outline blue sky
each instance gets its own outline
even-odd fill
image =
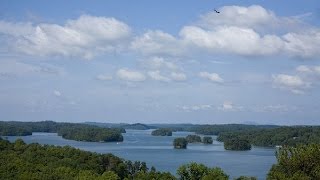
[[[0,4],[0,120],[38,121],[47,120],[74,122],[95,121],[99,122],[156,123],[207,123],[211,124],[232,123],[284,124],[320,124],[320,88],[319,84],[320,74],[320,4],[317,0],[303,1],[290,1],[290,7],[286,1],[166,1],[43,1],[9,1],[2,0]],[[214,13],[215,8],[221,13]]]

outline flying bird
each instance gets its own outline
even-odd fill
[[[221,13],[215,9],[213,10],[217,13]]]

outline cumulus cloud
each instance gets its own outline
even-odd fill
[[[152,31],[150,30],[148,31],[142,35],[135,38],[135,39],[131,44],[131,49],[132,49],[139,52],[143,54],[152,55],[164,55],[177,56],[181,55],[186,52],[182,41],[180,41],[173,36],[167,33],[166,33],[159,30]]]
[[[105,75],[101,74],[97,76],[96,79],[103,81],[108,81],[113,79],[112,76],[108,75]]]
[[[128,70],[130,69],[122,68],[124,69],[119,69],[116,74],[119,79],[127,81],[137,82],[141,82],[146,80],[146,78],[144,74],[138,71]]]
[[[161,69],[165,69],[174,70],[178,69],[177,65],[172,62],[170,62],[166,60],[162,57],[158,57],[156,56],[145,60],[141,61],[142,66],[148,69],[158,70]]]
[[[160,74],[160,71],[156,70],[158,71],[149,71],[148,74],[153,80],[165,82],[169,82],[170,80],[170,79]]]
[[[182,73],[180,73],[172,72],[170,76],[172,80],[179,81],[183,81],[187,80],[187,78],[186,74]]]
[[[293,93],[298,94],[302,94],[304,93],[304,89],[310,87],[311,83],[309,82],[304,81],[302,78],[296,75],[279,74],[277,75],[273,75],[273,82],[275,86],[276,87],[289,90]]]
[[[199,75],[199,77],[210,80],[210,81],[218,83],[222,83],[225,81],[218,75],[220,74],[214,73],[204,72],[200,72]]]
[[[16,23],[4,21],[0,21],[0,34],[7,36],[7,42],[13,50],[30,55],[51,56],[56,56],[77,57],[89,59],[103,52],[116,51],[121,45],[121,41],[127,38],[130,34],[130,27],[126,24],[114,18],[99,17],[87,15],[81,15],[78,19],[72,20],[68,20],[64,25],[43,23],[42,24],[20,23]]]
[[[320,49],[320,29],[309,27],[302,31],[300,26],[307,27],[300,20],[294,17],[278,17],[272,12],[260,6],[254,5],[249,7],[235,6],[226,6],[219,9],[220,13],[211,12],[202,16],[200,22],[182,27],[177,37],[161,31],[149,31],[135,39],[131,46],[133,49],[148,55],[162,55],[179,56],[192,54],[192,53],[205,51],[209,53],[224,53],[235,54],[243,56],[261,56],[286,55],[290,57],[309,58],[319,57],[320,53],[317,49]],[[270,30],[270,26],[276,29]]]

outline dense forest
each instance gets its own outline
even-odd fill
[[[273,147],[277,145],[290,146],[296,146],[300,144],[305,144],[320,143],[320,127],[305,126],[296,126],[294,127],[281,127],[269,129],[255,129],[225,132],[219,134],[216,140],[225,142],[226,140],[235,138],[235,137],[248,140],[251,144],[256,146]]]
[[[257,146],[272,147],[279,145],[296,146],[300,144],[305,144],[320,143],[320,126],[283,126],[261,125],[252,125],[230,124],[226,125],[200,125],[190,128],[190,131],[196,132],[197,134],[212,135],[218,135],[217,140],[223,142],[227,141],[229,142],[235,139],[240,139],[249,141],[253,145]]]
[[[224,148],[227,150],[235,150],[240,151],[247,150],[251,150],[251,146],[250,142],[246,139],[244,139],[237,137],[232,137],[234,138],[226,139],[224,142]]]
[[[205,144],[212,144],[213,142],[213,138],[209,136],[205,136],[202,138],[202,142]]]
[[[108,142],[117,141],[123,141],[123,137],[121,133],[125,133],[125,129],[121,128],[105,128],[99,127],[92,125],[73,123],[59,123],[51,121],[33,122],[15,122],[12,121],[8,122],[0,122],[0,136],[21,136],[32,135],[32,132],[42,132],[57,133],[64,138],[73,140],[82,141]]]
[[[152,131],[151,135],[156,136],[172,136],[172,130],[168,128],[159,128],[161,129],[157,129],[153,131]]]

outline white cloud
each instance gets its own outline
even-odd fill
[[[167,56],[165,55],[175,56],[182,55],[185,51],[184,46],[183,46],[181,41],[178,40],[173,36],[167,33],[163,32],[159,30],[153,31],[149,30],[141,36],[135,38],[135,39],[131,44],[131,48],[136,51],[143,53],[141,54],[154,55],[161,55]]]
[[[105,75],[101,74],[97,76],[96,79],[103,81],[108,81],[113,79],[112,76],[108,75]]]
[[[225,81],[219,76],[220,75],[216,73],[200,72],[199,75],[199,77],[210,80],[210,81],[218,83],[222,83]]]
[[[184,111],[188,112],[195,111],[205,110],[209,110],[213,108],[212,105],[206,104],[201,104],[203,105],[199,105],[185,106],[187,105],[181,106],[177,106],[178,109]]]
[[[316,51],[320,48],[320,30],[304,24],[297,17],[278,17],[272,12],[260,6],[254,5],[249,7],[233,6],[226,6],[219,9],[220,13],[211,12],[201,17],[201,22],[182,27],[177,37],[161,31],[149,31],[134,40],[131,45],[132,49],[148,55],[182,56],[186,56],[205,51],[209,53],[224,53],[235,54],[243,56],[262,56],[285,55],[290,57],[309,58],[314,58],[320,56],[320,51]]]
[[[144,74],[138,71],[128,70],[130,69],[122,68],[124,69],[119,69],[116,74],[119,79],[127,81],[139,82],[147,80],[146,79],[146,78]]]
[[[60,91],[56,90],[54,90],[53,93],[55,96],[60,97],[62,95]]]
[[[248,56],[259,55],[268,55],[278,53],[282,48],[284,46],[284,42],[278,37],[273,35],[269,35],[261,36],[258,33],[251,29],[232,26],[228,27],[220,27],[213,31],[209,30],[205,30],[199,27],[193,26],[186,26],[180,31],[180,35],[185,41],[194,46],[205,49],[210,52],[224,52],[231,53]]]
[[[222,106],[222,109],[226,111],[234,110],[233,109],[233,103],[229,101],[225,101]]]
[[[311,86],[311,82],[307,82],[305,81],[300,77],[295,75],[279,74],[277,75],[273,75],[273,82],[276,88],[277,87],[283,89],[287,89],[291,91],[292,93],[297,94],[303,94],[305,89]]]
[[[68,20],[66,24],[62,26],[57,24],[47,24],[43,23],[34,25],[30,23],[15,23],[4,21],[0,21],[0,33],[8,37],[8,45],[15,51],[37,56],[56,56],[77,57],[89,59],[101,53],[117,50],[121,45],[121,41],[127,38],[130,34],[130,27],[124,23],[113,18],[98,17],[87,15],[83,15],[75,20]]]
[[[149,71],[148,74],[153,80],[165,82],[169,82],[170,80],[170,79],[160,74],[160,71],[156,70],[158,71]]]
[[[172,79],[176,81],[185,81],[187,78],[186,74],[182,73],[180,73],[172,72],[170,76],[171,78]]]
[[[305,73],[309,73],[313,71],[309,68],[310,67],[303,65],[298,66],[296,69],[298,72]]]
[[[257,5],[252,5],[247,7],[241,6],[225,6],[218,9],[221,12],[218,14],[213,11],[201,16],[201,21],[200,19],[199,25],[204,28],[210,29],[214,29],[218,26],[234,26],[238,27],[249,28],[259,31],[263,32],[269,30],[269,31],[276,30],[287,30],[301,28],[302,23],[300,16],[286,17],[279,17],[273,12],[261,6]]]
[[[175,65],[175,64],[164,59],[165,58],[155,56],[143,61],[141,61],[143,67],[150,69],[158,70],[160,69],[164,69],[175,70],[179,68]]]

